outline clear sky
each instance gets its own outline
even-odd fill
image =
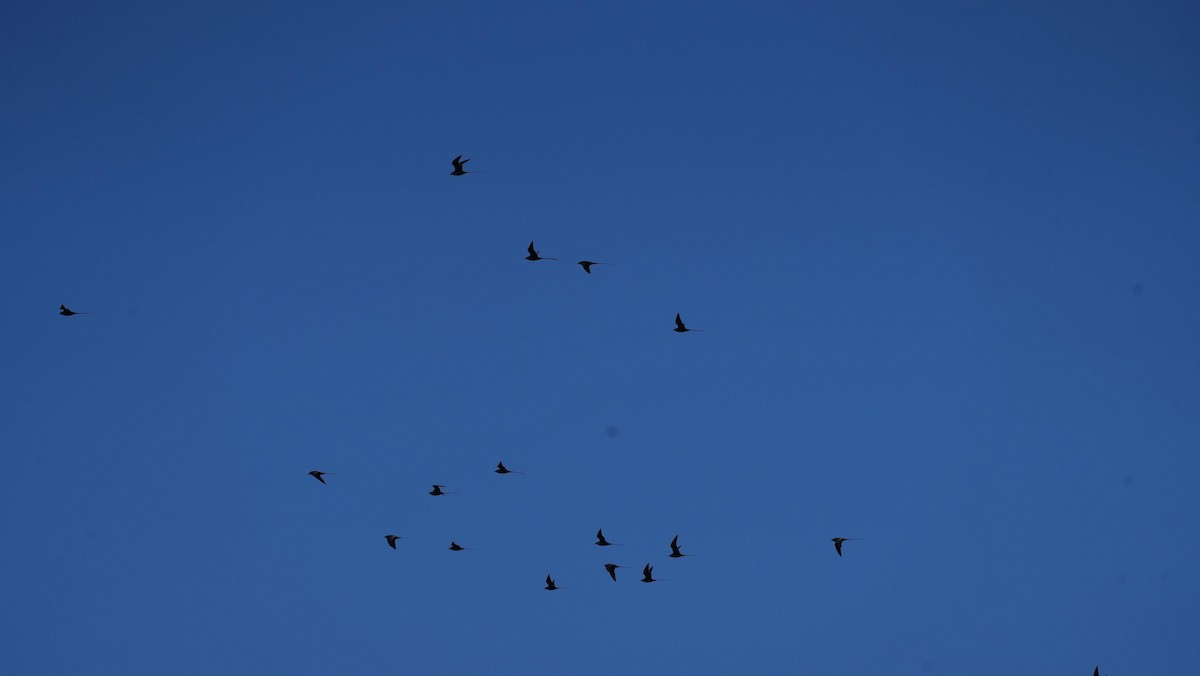
[[[4,486],[0,493],[0,640],[6,672],[16,674],[878,674],[1153,674],[1186,673],[1200,663],[1200,319],[1200,5],[1194,2],[179,3],[9,2],[0,9],[0,368]],[[479,173],[452,178],[450,160],[461,153]],[[672,333],[675,312],[704,333]],[[529,240],[554,261],[523,261]],[[690,558],[667,558],[674,534]],[[611,262],[585,275],[576,260]],[[622,547],[594,546],[597,528]],[[835,555],[830,537],[858,537]],[[661,582],[637,582],[647,562]],[[526,475],[491,473],[498,460]],[[59,317],[59,303],[90,315]],[[627,565],[610,581],[603,563]],[[542,590],[548,572],[564,590]]]

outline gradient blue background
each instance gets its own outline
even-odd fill
[[[1200,4],[1140,3],[453,3],[8,3],[0,12],[0,256],[3,488],[0,492],[0,645],[7,674],[378,674],[390,673],[997,674],[1185,674],[1200,662],[1200,457],[1200,30]],[[462,152],[480,174],[451,178],[449,159]],[[560,262],[523,262],[529,239]],[[675,312],[706,333],[672,334]],[[629,566],[614,585],[600,566],[608,560]],[[695,558],[667,559],[673,534]],[[597,527],[625,547],[594,547]],[[858,537],[838,559],[829,538]],[[312,468],[335,473],[324,487],[304,474]],[[574,260],[612,261],[585,276]],[[647,561],[662,583],[636,582]],[[526,476],[491,473],[498,459]],[[58,317],[60,302],[92,316]],[[426,496],[435,481],[458,495]],[[548,572],[567,590],[541,590]],[[409,537],[389,550],[384,533]]]

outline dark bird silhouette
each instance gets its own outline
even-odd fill
[[[455,551],[460,551],[468,549],[457,544],[456,542],[452,541],[449,547],[450,550]]]
[[[616,569],[623,567],[619,565],[610,563],[605,563],[604,567],[613,580],[613,581],[617,581],[616,573]]]
[[[321,477],[330,473],[314,470],[307,473],[312,476],[323,484],[327,482]]]
[[[653,566],[647,563],[643,571],[644,576],[641,581],[645,583],[651,583],[656,581],[652,577]]]
[[[60,305],[60,310],[59,314],[63,316],[71,316],[79,314],[91,314],[88,312],[76,312],[69,309],[64,305]]]
[[[429,494],[433,496],[440,496],[442,495],[453,494],[451,493],[440,490],[446,486],[442,485],[434,484]]]
[[[391,548],[396,549],[396,540],[403,539],[399,536],[390,534],[384,536],[388,544]]]
[[[506,468],[502,461],[498,463],[497,468],[493,471],[498,474],[519,473],[524,474],[524,472],[510,470]]]
[[[681,318],[680,314],[678,312],[675,319],[676,327],[672,330],[680,333],[692,331],[696,331],[703,332],[703,330],[693,329],[687,328]]]
[[[551,577],[548,573],[546,580],[547,585],[544,589],[552,591],[559,589],[556,585],[555,581]]]
[[[612,265],[609,263],[588,261],[584,260],[577,263],[582,266],[585,272],[589,274],[591,273],[590,267],[593,265]]]
[[[478,173],[476,172],[470,172],[463,169],[463,165],[471,160],[463,160],[461,154],[452,160],[452,165],[454,166],[454,170],[450,175],[459,176],[469,173]]]
[[[541,257],[538,251],[535,250],[533,241],[531,241],[527,250],[529,254],[525,259],[530,261],[547,260],[558,260],[557,258],[545,257]]]
[[[1098,666],[1098,664],[1095,668],[1093,676],[1100,676]]]
[[[845,541],[852,540],[857,540],[860,538],[844,538],[836,537],[831,539],[834,542],[836,551],[839,556],[842,556],[842,545]]]
[[[682,554],[678,545],[678,535],[676,535],[671,542],[670,545],[672,552],[669,556],[672,558],[678,558],[691,555]]]
[[[617,543],[611,543],[606,540],[603,533],[601,528],[596,534],[597,540],[595,544],[599,546],[609,546],[613,545],[624,546]]]

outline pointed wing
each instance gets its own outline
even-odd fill
[[[548,574],[546,578],[547,587],[548,586],[553,586],[554,582],[549,574]]]
[[[614,582],[616,580],[616,566],[610,564],[605,566]]]
[[[676,535],[671,542],[670,547],[674,553],[679,553],[679,548],[677,543],[679,535]]]
[[[529,245],[527,250],[530,255],[536,257],[537,253],[534,248],[534,243],[532,240]]]
[[[686,328],[683,322],[679,313],[677,313],[675,320],[677,327],[681,329]]]
[[[835,541],[835,548],[839,556],[842,556],[842,544],[844,544],[840,541]]]
[[[462,161],[462,156],[461,154],[451,161],[456,171],[461,171],[463,162]]]

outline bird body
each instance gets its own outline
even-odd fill
[[[545,257],[541,257],[538,251],[535,250],[533,241],[531,241],[527,249],[529,255],[524,259],[529,261],[548,260],[558,260],[557,258]]]
[[[836,537],[831,539],[834,542],[836,551],[838,556],[842,556],[842,545],[845,541],[852,540],[857,540],[860,538],[844,538]]]
[[[497,469],[494,470],[494,472],[499,474],[518,473],[524,474],[524,472],[510,470],[506,468],[502,461],[497,464]]]
[[[617,543],[611,543],[606,540],[603,534],[602,529],[599,529],[596,534],[597,540],[595,544],[599,546],[609,546],[619,544]]]
[[[672,330],[681,333],[692,331],[696,331],[703,332],[703,330],[694,329],[690,329],[686,327],[685,323],[682,321],[680,313],[677,313],[675,320],[676,327]]]
[[[591,274],[591,269],[589,268],[593,265],[612,265],[609,263],[588,261],[584,260],[577,263],[582,266],[583,269],[586,273]]]
[[[76,312],[71,310],[64,305],[60,304],[60,310],[59,314],[63,316],[71,316],[79,314],[91,314],[88,312]]]
[[[616,573],[616,569],[623,567],[616,564],[606,563],[604,567],[614,582],[617,580]]]
[[[325,481],[322,476],[330,473],[314,470],[307,473],[312,476],[323,484],[327,484]]]
[[[396,549],[396,541],[402,537],[400,536],[390,534],[384,536],[388,544],[391,548]]]
[[[548,573],[546,577],[546,581],[547,585],[545,588],[547,590],[553,591],[558,589],[555,582]]]
[[[441,490],[445,486],[443,485],[434,484],[429,494],[433,496],[438,496],[450,494]]]
[[[456,542],[452,541],[449,547],[450,551],[461,551],[467,549],[457,544]]]
[[[464,170],[463,165],[471,160],[463,160],[461,154],[451,161],[454,169],[451,173],[452,176],[460,176],[469,173],[476,173],[474,172],[469,172]]]
[[[679,535],[677,534],[670,543],[670,547],[672,551],[669,556],[672,558],[678,558],[686,556],[690,556],[688,555],[682,554],[678,545],[678,539]]]

